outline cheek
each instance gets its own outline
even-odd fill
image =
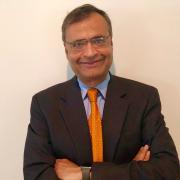
[[[79,55],[71,53],[67,53],[67,58],[69,62],[69,63],[74,64],[75,64],[78,59],[79,59]]]
[[[101,53],[108,57],[112,56],[113,50],[112,46],[110,46],[101,51]]]

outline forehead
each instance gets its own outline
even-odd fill
[[[72,24],[67,27],[65,35],[66,35],[66,40],[69,41],[80,39],[84,39],[91,38],[98,35],[108,35],[108,25],[106,21],[103,16],[102,16],[97,13],[92,13],[86,18],[78,22]]]

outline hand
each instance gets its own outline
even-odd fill
[[[150,151],[148,150],[149,148],[149,146],[147,145],[143,146],[142,146],[136,155],[133,160],[138,161],[148,161],[150,158]]]
[[[57,159],[55,165],[55,171],[59,179],[66,180],[82,180],[82,172],[80,166],[79,166],[67,159]]]

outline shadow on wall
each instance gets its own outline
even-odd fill
[[[68,62],[67,69],[67,78],[68,80],[72,78],[74,76],[74,72],[72,70]],[[113,61],[111,68],[110,67],[110,71],[114,76],[116,73],[114,62]]]

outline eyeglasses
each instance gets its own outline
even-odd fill
[[[82,39],[70,42],[65,42],[70,45],[70,48],[74,51],[83,51],[86,47],[89,42],[90,42],[93,47],[96,48],[102,48],[107,46],[109,41],[108,42],[110,35],[106,36],[99,36],[88,39]]]

